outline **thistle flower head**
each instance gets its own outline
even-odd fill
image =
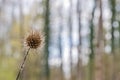
[[[36,30],[32,30],[25,39],[25,42],[26,46],[32,49],[36,49],[42,45],[43,39],[42,35]]]

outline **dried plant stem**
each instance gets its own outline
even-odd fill
[[[18,80],[20,75],[23,70],[25,62],[29,52],[30,48],[26,51],[28,52],[26,53],[23,61],[19,71],[17,76],[16,79],[17,80]]]

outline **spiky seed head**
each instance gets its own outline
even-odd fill
[[[42,45],[43,39],[42,35],[36,30],[32,30],[25,39],[25,43],[26,45],[27,46],[32,49],[36,49]]]

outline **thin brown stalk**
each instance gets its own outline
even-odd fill
[[[16,78],[16,80],[19,80],[20,75],[24,68],[25,62],[27,58],[30,48],[27,50],[27,52],[24,57],[23,61],[20,67],[18,74]]]

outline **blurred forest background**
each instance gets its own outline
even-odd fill
[[[120,0],[0,0],[0,80],[15,80],[22,60],[26,50],[23,45],[24,41],[24,36],[31,28],[36,29],[45,34],[45,47],[40,50],[31,50],[26,62],[24,70],[20,78],[22,80],[120,80]]]

